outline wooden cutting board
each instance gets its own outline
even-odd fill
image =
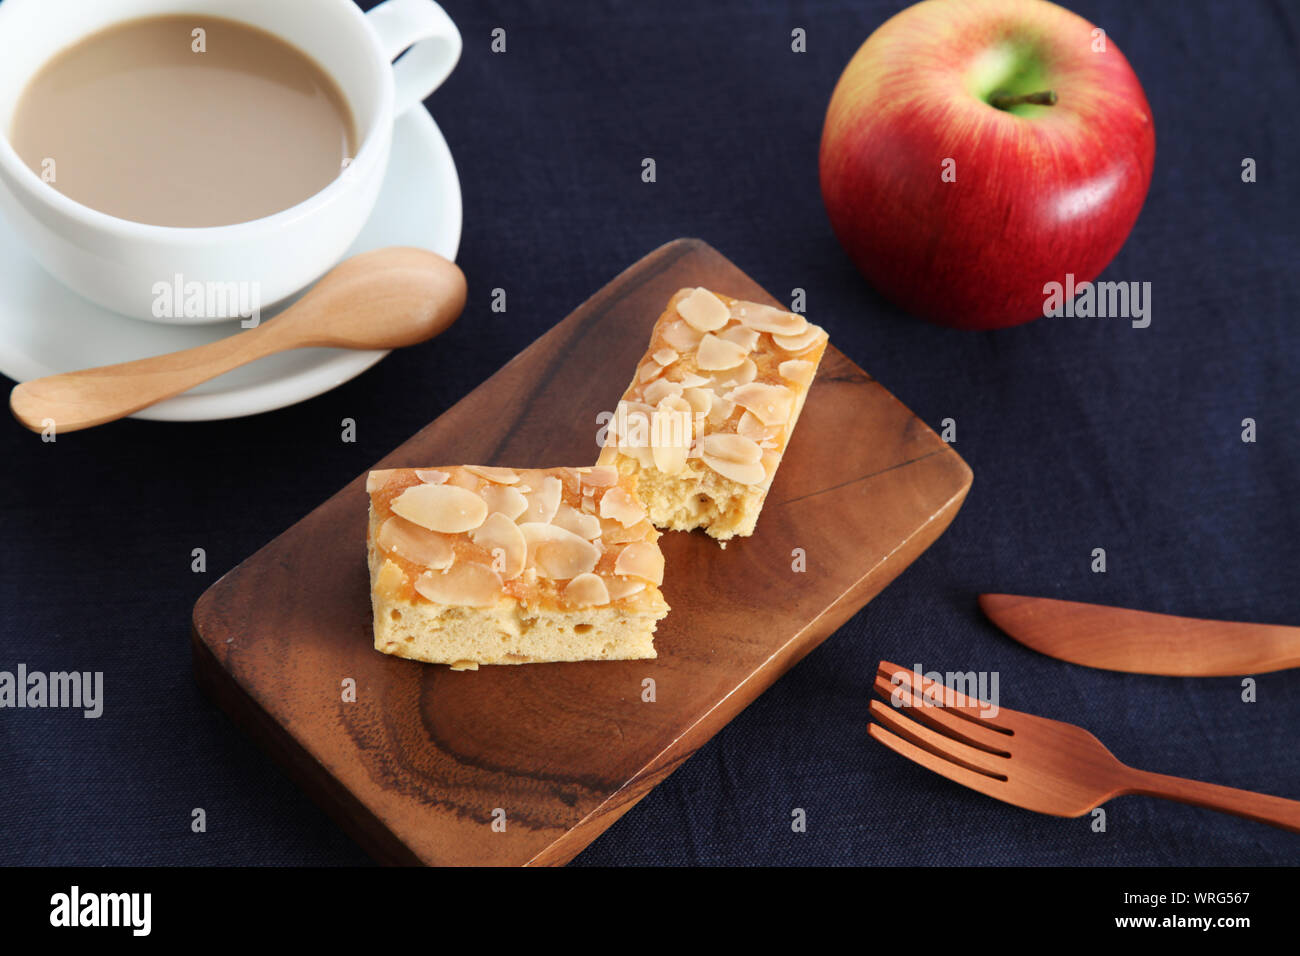
[[[673,610],[658,628],[656,660],[502,666],[465,673],[389,657],[373,651],[365,551],[367,500],[362,475],[213,585],[195,605],[192,643],[196,680],[264,748],[379,862],[439,864],[558,864],[567,862],[911,563],[948,526],[968,491],[972,473],[956,453],[874,380],[831,346],[826,355],[752,539],[735,539],[725,551],[703,533],[665,533],[660,542],[668,562],[663,591]],[[472,463],[530,467],[589,464],[598,456],[596,413],[615,408],[666,300],[681,287],[703,285],[736,297],[778,304],[734,265],[702,241],[682,239],[659,248],[623,273],[451,409],[381,461],[376,468]],[[356,682],[355,702],[343,700],[348,678]],[[863,694],[868,695],[873,674],[862,674]]]

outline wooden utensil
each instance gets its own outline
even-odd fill
[[[365,549],[367,502],[364,474],[213,585],[195,606],[193,645],[195,675],[206,692],[280,761],[316,800],[377,859],[392,863],[465,864],[556,864],[578,853],[919,556],[953,519],[970,486],[971,472],[957,454],[883,387],[832,347],[828,349],[752,538],[734,539],[725,550],[702,533],[666,532],[660,540],[667,565],[663,591],[672,608],[655,633],[657,659],[486,667],[463,673],[380,654],[374,648]],[[595,462],[599,412],[613,410],[667,300],[681,287],[702,286],[771,305],[777,301],[719,253],[698,240],[680,240],[660,248],[629,268],[464,399],[375,466],[379,468],[471,462],[522,467]],[[356,700],[340,701],[340,680],[355,680]],[[301,510],[291,474],[280,489]]]
[[[1221,811],[1300,833],[1300,801],[1136,769],[1121,763],[1098,739],[1081,727],[1001,707],[990,717],[981,716],[990,706],[901,667],[882,660],[874,685],[879,696],[902,704],[902,708],[871,701],[870,712],[878,723],[870,725],[868,734],[904,757],[969,788],[1035,812],[1078,818],[1114,797],[1133,794],[1158,797]]]
[[[60,433],[73,431],[117,420],[254,360],[281,351],[306,347],[328,347],[368,350],[391,349],[419,343],[437,335],[455,321],[463,309],[466,297],[466,279],[456,265],[428,249],[392,247],[363,253],[344,261],[321,278],[308,293],[272,320],[203,346],[129,362],[60,374],[20,383],[11,392],[10,407],[16,419],[33,431],[42,431],[51,419]]]
[[[1258,674],[1300,666],[1300,627],[1197,619],[1068,601],[1003,594],[981,594],[978,602],[988,617],[1012,638],[1046,655],[1086,666],[1126,672],[1172,676],[1226,676]]]

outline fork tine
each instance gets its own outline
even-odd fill
[[[940,700],[944,709],[980,726],[993,729],[1005,735],[1015,733],[1008,721],[979,716],[983,712],[992,709],[988,703],[962,694],[935,681],[922,677],[918,687],[916,672],[882,660],[876,674],[894,687],[900,686],[891,680],[896,676],[920,698],[926,701],[926,692],[941,693]],[[998,706],[998,715],[1003,717],[1012,716],[1017,712]],[[939,705],[931,703],[932,708]]]
[[[950,713],[948,708],[926,701],[920,697],[907,685],[894,685],[882,677],[877,677],[874,686],[877,693],[892,704],[896,694],[912,712],[912,717],[957,740],[976,748],[1000,755],[1006,756],[1013,736],[986,726],[988,720],[981,718],[975,720]]]
[[[899,710],[872,699],[870,703],[870,712],[877,722],[905,740],[926,751],[970,770],[1007,780],[1008,757],[995,756],[944,735],[905,715]]]
[[[1005,783],[998,779],[972,771],[928,752],[901,738],[877,724],[871,724],[868,728],[869,735],[900,755],[954,782],[1005,802]]]

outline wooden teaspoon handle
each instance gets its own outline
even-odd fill
[[[390,349],[424,342],[455,322],[466,302],[466,280],[455,264],[431,251],[412,247],[391,247],[358,254],[331,269],[308,293],[272,320],[211,343],[177,352],[114,365],[59,374],[19,384],[11,391],[10,408],[24,426],[39,432],[52,420],[57,431],[73,431],[116,420],[256,359],[291,348],[318,346],[355,349]]]
[[[286,343],[266,333],[273,323],[265,324],[216,341],[185,350],[119,364],[64,373],[21,383],[10,392],[10,407],[14,416],[26,427],[39,433],[51,419],[57,432],[70,432],[120,419],[235,368],[286,347]]]

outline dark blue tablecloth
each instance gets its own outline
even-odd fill
[[[1152,282],[1152,325],[1141,331],[1120,320],[1061,318],[994,333],[950,332],[903,316],[862,281],[831,235],[820,200],[815,162],[822,118],[834,80],[858,44],[903,3],[489,3],[447,0],[466,41],[461,66],[428,103],[451,144],[463,180],[465,225],[460,261],[472,289],[465,317],[438,341],[394,355],[354,381],[300,406],[239,421],[178,425],[130,421],[44,443],[12,422],[0,422],[0,668],[103,670],[107,705],[97,721],[59,710],[0,710],[0,863],[360,864],[366,857],[195,689],[188,650],[189,609],[207,585],[452,404],[638,256],[679,235],[704,237],[779,297],[804,287],[808,311],[839,347],[933,426],[951,417],[975,486],[950,531],[891,587],[787,675],[580,856],[579,864],[1298,864],[1300,837],[1212,812],[1131,796],[1107,804],[1107,827],[1035,815],[968,791],[903,760],[866,737],[871,675],[880,658],[942,670],[997,670],[1002,704],[1086,725],[1126,763],[1300,799],[1300,673],[1259,675],[1256,702],[1243,702],[1241,680],[1142,677],[1080,669],[1015,645],[980,616],[975,596],[986,589],[1048,595],[1208,617],[1300,624],[1300,399],[1297,315],[1300,6],[1293,2],[1173,3],[1079,0],[1073,8],[1108,31],[1141,76],[1155,116],[1158,154],[1150,194],[1137,226],[1105,277]],[[490,52],[492,28],[507,30],[507,53]],[[495,287],[508,289],[508,313],[490,311]],[[807,54],[790,52],[793,28],[807,30]],[[657,159],[657,183],[641,182],[642,158]],[[340,442],[342,418],[357,420],[357,442]],[[207,549],[207,573],[191,572],[193,548]],[[1256,159],[1258,182],[1242,183],[1242,158]],[[807,811],[807,833],[791,832],[792,809]],[[191,832],[193,808],[206,810],[207,832]],[[1258,441],[1242,442],[1242,419],[1257,421]],[[1107,551],[1106,574],[1089,569],[1097,547]]]

